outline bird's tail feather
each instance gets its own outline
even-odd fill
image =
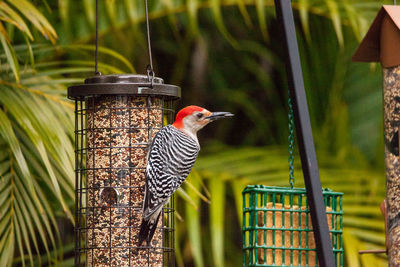
[[[146,239],[148,247],[154,235],[161,213],[161,209],[160,209],[147,219],[143,218],[142,221],[139,234],[139,239],[138,246],[142,246],[141,245]]]

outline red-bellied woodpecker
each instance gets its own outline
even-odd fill
[[[212,121],[222,118],[232,117],[233,114],[226,112],[211,112],[203,108],[196,106],[188,106],[179,111],[173,124],[165,126],[157,133],[152,142],[148,156],[148,162],[146,168],[146,184],[143,209],[143,216],[139,236],[138,246],[141,246],[144,240],[148,241],[146,246],[150,246],[150,242],[154,234],[163,207],[168,201],[170,197],[180,186],[189,174],[199,153],[200,147],[197,137],[197,132]]]

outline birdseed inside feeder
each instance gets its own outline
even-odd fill
[[[156,266],[172,266],[174,259],[174,213],[173,200],[163,209],[163,213],[150,247],[137,247],[139,229],[141,221],[145,182],[145,170],[147,162],[147,152],[153,137],[165,124],[173,119],[173,102],[180,97],[180,87],[164,84],[162,78],[155,78],[150,84],[146,75],[99,75],[85,80],[85,84],[69,87],[67,96],[75,101],[75,145],[76,179],[75,266]]]
[[[318,266],[318,261],[316,252],[314,236],[307,197],[305,189],[296,188],[272,187],[259,185],[255,186],[247,186],[243,192],[243,266]],[[342,193],[333,192],[326,188],[323,193],[334,256],[336,262],[336,266],[343,266],[343,254],[342,221],[343,212],[342,207]]]

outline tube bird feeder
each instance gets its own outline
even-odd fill
[[[68,97],[75,101],[75,151],[76,193],[75,244],[75,266],[150,266],[154,267],[167,266],[174,266],[174,202],[172,198],[164,210],[150,247],[138,247],[138,234],[141,220],[145,183],[145,169],[147,162],[147,152],[153,138],[159,129],[174,118],[173,102],[180,97],[180,87],[165,84],[161,78],[153,78],[152,83],[147,75],[98,75],[85,80],[85,84],[68,87]]]
[[[385,154],[386,176],[386,198],[387,234],[386,232],[389,261],[389,266],[400,266],[400,175],[399,141],[400,119],[400,6],[394,6],[384,5],[379,12],[370,28],[353,57],[353,61],[370,62],[380,62],[383,69],[383,95]]]

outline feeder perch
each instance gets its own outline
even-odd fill
[[[392,6],[384,5],[379,12],[353,57],[353,61],[366,62],[380,62],[383,68],[384,131],[385,147],[386,183],[386,211],[387,231],[386,236],[389,240],[385,241],[388,247],[389,266],[400,266],[400,182],[399,159],[399,141],[400,119],[400,6]]]
[[[247,186],[243,192],[243,266],[318,266],[313,229],[310,216],[309,205],[305,189],[280,187],[271,187],[258,185],[256,186]],[[342,197],[343,193],[337,193],[325,188],[323,194],[334,257],[337,266],[343,266],[343,254],[342,221],[343,214],[342,205]]]
[[[165,84],[161,78],[155,78],[151,84],[147,75],[99,75],[85,80],[85,84],[68,87],[68,98],[75,100],[75,161],[76,179],[75,259],[75,266],[156,266],[174,266],[174,213],[173,198],[163,210],[163,213],[150,247],[137,247],[139,227],[141,222],[148,148],[157,131],[174,118],[173,102],[180,97],[180,87]]]

